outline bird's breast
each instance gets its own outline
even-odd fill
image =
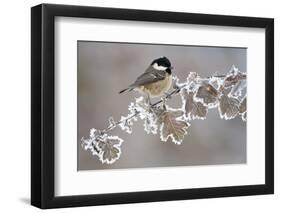
[[[144,85],[140,89],[144,92],[149,94],[151,98],[152,97],[158,97],[164,95],[170,88],[172,84],[172,75],[166,74],[167,75],[164,80],[160,80],[156,82]]]

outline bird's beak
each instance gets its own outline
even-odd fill
[[[173,67],[172,65],[170,68],[171,70],[175,68]]]

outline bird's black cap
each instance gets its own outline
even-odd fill
[[[168,58],[164,56],[162,57],[161,57],[152,61],[151,65],[154,65],[152,64],[156,63],[160,66],[163,66],[169,68],[171,67],[171,64]]]

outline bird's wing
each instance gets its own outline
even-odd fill
[[[145,71],[145,73],[150,72],[152,72],[156,70],[151,66],[149,66]]]
[[[161,71],[153,69],[149,70],[145,70],[147,71],[145,72],[137,78],[135,82],[131,85],[129,86],[132,87],[136,87],[151,83],[161,80],[164,80],[166,75],[165,71]]]

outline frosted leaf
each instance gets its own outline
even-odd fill
[[[173,81],[173,88],[176,89],[182,88],[186,86],[187,84],[187,82],[184,82],[180,83],[179,78],[177,76],[173,75],[172,77]]]
[[[125,117],[123,116],[121,116],[121,121],[118,125],[121,129],[125,131],[129,134],[133,133],[132,132],[132,128],[133,124],[132,118],[131,120],[129,115]]]
[[[228,73],[224,79],[223,87],[228,89],[230,88],[231,90],[229,94],[230,97],[237,98],[241,96],[242,96],[243,92],[247,85],[246,84],[246,73],[241,72],[240,70],[233,65],[231,69]]]
[[[240,103],[238,99],[233,97],[230,97],[229,94],[229,89],[228,91],[224,91],[223,90],[222,95],[219,99],[219,110],[220,116],[221,118],[226,120],[233,119],[239,112],[239,105]]]
[[[144,109],[137,104],[141,101],[143,101],[143,97],[139,97],[141,98],[136,98],[136,102],[131,102],[128,107],[129,113],[127,116],[121,116],[121,121],[118,125],[121,129],[125,131],[129,134],[133,133],[132,132],[133,121],[134,122],[138,121],[137,120],[137,116],[134,115],[141,112],[139,111]]]
[[[145,101],[143,97],[141,97],[136,99],[136,106],[135,104],[136,110],[140,113],[138,114],[140,118],[140,119],[144,120],[144,129],[148,134],[152,133],[153,134],[157,134],[158,126],[158,117],[159,111],[160,109],[156,107],[151,107],[151,105]]]
[[[157,114],[157,110],[160,110],[155,106],[156,107],[151,107],[151,105],[145,101],[144,97],[142,96],[140,97],[135,99],[135,102],[131,103],[128,108],[130,113],[125,117],[126,116],[121,116],[121,121],[118,125],[121,129],[126,131],[127,133],[131,134],[132,132],[133,121],[137,121],[137,117],[138,117],[143,120],[144,120],[144,129],[148,134],[152,133],[153,134],[157,134],[158,125],[157,124],[158,115]]]
[[[228,88],[229,87],[236,85],[239,81],[247,79],[246,78],[246,74],[243,73],[238,70],[238,68],[237,68],[233,65],[231,69],[227,75],[226,76],[224,80],[224,87]]]
[[[84,138],[84,136],[81,140],[81,145],[83,149],[87,151],[88,150],[90,150],[93,156],[94,155],[98,155],[99,153],[97,149],[96,148],[96,144],[97,140],[101,137],[101,131],[94,128],[93,127],[90,131],[89,138]]]
[[[150,108],[151,108],[149,103],[147,103],[145,99],[144,99],[142,95],[141,97],[137,98],[136,101],[135,109],[140,113],[139,115],[141,119],[144,119],[145,118],[147,113],[149,112]]]
[[[245,97],[241,102],[239,108],[239,112],[243,121],[246,121],[247,119],[247,98]]]
[[[211,84],[203,82],[201,86],[198,89],[195,97],[199,100],[200,100],[206,105],[215,105],[215,104],[217,101],[219,93],[218,92]]]
[[[147,133],[148,134],[152,133],[153,134],[157,134],[158,127],[157,122],[157,116],[155,114],[151,113],[149,113],[144,119],[144,129]]]
[[[213,76],[209,78],[208,83],[213,86],[216,90],[220,90],[218,89],[223,85],[224,81],[225,80],[220,77],[214,76]]]
[[[153,106],[155,107],[150,107],[149,110],[144,113],[144,119],[143,117],[144,123],[144,129],[148,134],[152,133],[153,134],[157,134],[158,126],[158,121],[159,117],[162,113],[164,111],[163,107],[157,106]]]
[[[198,86],[197,85],[200,78],[198,74],[195,72],[190,72],[186,80],[187,83],[185,84],[187,85],[186,88],[189,91],[194,91],[196,90]]]
[[[101,134],[102,133],[98,130],[94,128],[93,128],[91,129],[90,130],[90,134],[89,134],[91,138],[96,138],[100,136]]]
[[[219,88],[219,86],[217,78],[211,77],[208,82],[211,86],[212,85],[217,91]]]
[[[135,116],[134,116],[137,112],[136,108],[135,110],[135,105],[132,101],[128,107],[129,112],[131,112],[125,117],[129,118],[130,117],[132,121],[137,121],[137,117]]]
[[[199,77],[198,73],[194,72],[190,72],[187,78],[188,83],[189,82],[193,81],[197,81]]]
[[[236,97],[238,97],[242,95],[242,91],[243,91],[245,87],[246,89],[246,80],[242,80],[238,81],[235,85],[233,85],[231,92],[230,91],[231,96]]]
[[[194,98],[194,92],[189,92],[185,89],[184,88],[181,92],[181,94],[184,110],[185,108],[185,114],[188,119],[205,119],[208,111],[208,108],[203,103],[195,101]]]
[[[179,78],[177,76],[173,75],[172,77],[173,81],[173,88],[176,89],[180,88],[183,84],[181,83],[179,83]]]
[[[192,91],[196,89],[198,80],[200,79],[199,75],[195,72],[190,72],[187,78],[186,77],[186,81],[181,83],[179,82],[179,78],[177,76],[173,76],[173,88],[176,89],[180,89],[185,88]]]
[[[165,142],[170,138],[171,138],[173,143],[177,144],[181,144],[184,138],[184,137],[187,133],[187,128],[191,125],[179,118],[182,117],[184,113],[182,110],[177,110],[173,111],[169,110],[162,112],[162,113],[159,118],[160,128],[160,139]]]
[[[92,155],[98,155],[99,153],[100,152],[96,149],[95,144],[96,144],[96,140],[95,138],[91,138],[91,137],[86,139],[84,138],[81,139],[81,144],[82,148],[86,151],[88,150],[91,151]]]
[[[86,150],[90,150],[92,154],[92,155],[96,156],[95,155],[99,157],[99,160],[103,163],[105,163],[110,164],[115,162],[119,158],[121,154],[121,150],[120,147],[123,141],[122,139],[117,136],[110,136],[105,133],[103,133],[99,130],[95,130],[94,128],[90,130],[90,137],[86,139],[84,138],[81,139],[81,146]]]
[[[98,141],[97,146],[98,150],[100,151],[99,154],[99,158],[102,163],[111,164],[115,162],[119,158],[121,154],[121,150],[120,147],[123,141],[122,139],[117,136],[108,136],[106,135],[102,140]]]
[[[241,102],[239,108],[239,112],[242,113],[246,112],[247,108],[247,98],[245,97]]]

